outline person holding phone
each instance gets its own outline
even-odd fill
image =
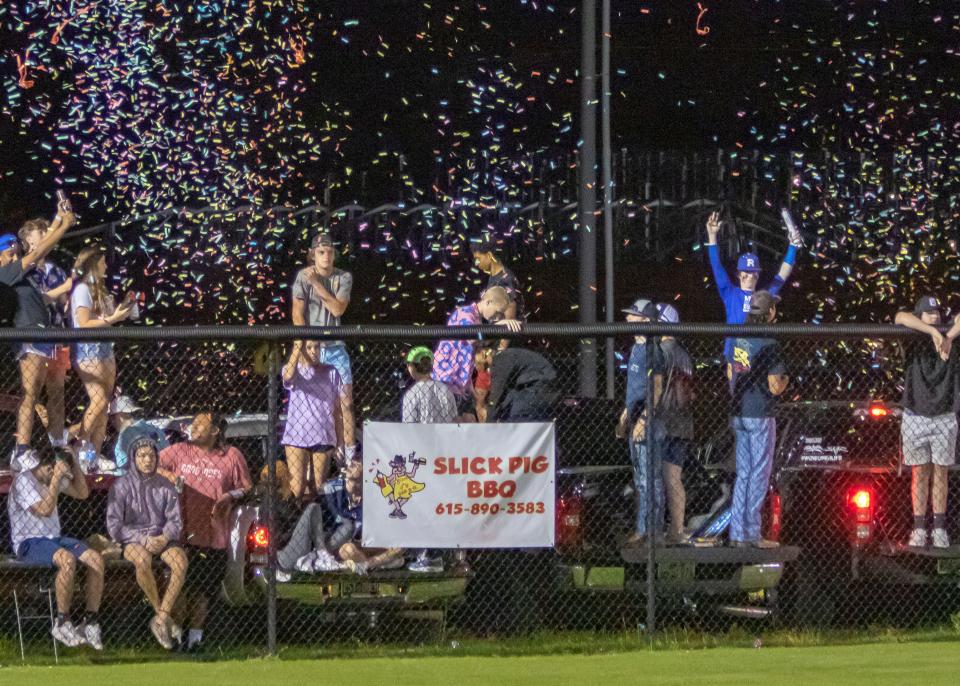
[[[75,368],[84,386],[90,401],[83,416],[80,433],[83,444],[82,452],[92,450],[99,456],[105,438],[108,420],[108,408],[113,395],[116,378],[116,362],[113,350],[113,343],[109,341],[75,342],[73,354]],[[105,251],[101,245],[94,244],[81,249],[73,268],[74,287],[70,299],[72,328],[97,328],[115,325],[129,318],[132,310],[132,303],[127,297],[117,307],[106,285],[106,266]]]
[[[18,328],[44,328],[52,326],[51,315],[48,305],[31,274],[75,223],[75,217],[68,203],[61,203],[54,221],[38,240],[21,255],[21,246],[17,236],[12,234],[0,234],[0,284],[9,288],[15,304],[13,323]],[[50,366],[57,364],[57,346],[45,343],[23,343],[15,345],[21,380],[22,397],[17,416],[16,444],[10,463],[17,469],[21,457],[28,451],[32,438],[35,406],[41,390],[47,381]],[[58,401],[55,387],[52,394],[48,386],[48,396],[51,401],[54,424],[51,428],[51,440],[62,445],[63,433],[62,381]]]

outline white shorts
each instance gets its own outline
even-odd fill
[[[958,426],[957,417],[953,413],[930,417],[911,414],[904,410],[902,417],[901,430],[903,463],[908,466],[919,466],[932,463],[939,466],[949,466],[954,464]]]

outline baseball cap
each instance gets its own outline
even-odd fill
[[[738,272],[759,273],[761,270],[760,265],[760,261],[757,255],[753,253],[744,253],[738,258],[737,267]]]
[[[329,233],[321,232],[314,237],[311,243],[311,248],[324,247],[335,247],[332,238]]]
[[[128,396],[122,395],[115,398],[110,404],[108,413],[112,415],[119,413],[134,414],[143,410]]]
[[[923,295],[917,302],[914,309],[914,315],[919,316],[925,312],[937,311],[940,312],[942,308],[937,298],[931,295]]]
[[[754,292],[751,299],[750,314],[759,315],[765,314],[781,300],[779,296],[775,296],[766,290],[762,290]]]
[[[628,308],[623,309],[622,312],[638,316],[644,316],[652,320],[657,320],[658,316],[658,311],[656,305],[648,299],[644,298],[639,298]]]
[[[9,233],[0,235],[0,251],[6,251],[11,247],[17,244],[18,240],[14,234]]]
[[[433,359],[434,355],[432,350],[425,346],[419,346],[410,350],[406,357],[406,362],[410,364],[415,364],[421,360],[426,358]]]
[[[676,324],[680,322],[679,314],[677,310],[673,305],[665,303],[657,304],[658,320],[663,323],[667,323]]]

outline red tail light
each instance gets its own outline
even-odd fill
[[[270,534],[269,530],[265,525],[254,523],[249,529],[247,537],[247,549],[249,553],[264,553],[268,550],[270,542]]]
[[[778,491],[770,491],[768,498],[769,516],[766,535],[766,539],[771,541],[780,542],[782,523],[782,500]]]
[[[872,538],[874,526],[876,502],[876,495],[874,489],[868,486],[854,486],[847,490],[847,508],[850,520],[852,539],[856,544],[861,545],[866,543]]]
[[[556,535],[556,548],[563,551],[568,552],[580,547],[582,540],[582,512],[583,506],[582,499],[577,493],[571,493],[559,498],[556,503],[555,521]]]
[[[889,411],[884,405],[880,404],[874,404],[870,406],[869,411],[870,416],[874,418],[882,418],[888,416]]]

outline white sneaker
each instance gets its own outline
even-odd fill
[[[945,529],[941,528],[934,528],[931,535],[932,547],[940,549],[945,549],[950,547],[950,542],[949,537]]]
[[[927,532],[925,529],[917,528],[911,532],[908,543],[908,547],[917,548],[922,548],[926,546],[927,536]]]
[[[70,621],[66,621],[58,625],[55,625],[51,631],[53,638],[57,641],[68,647],[75,647],[84,643],[84,638],[74,625]]]
[[[148,626],[153,635],[160,645],[167,650],[172,650],[173,646],[173,642],[170,635],[168,626],[166,622],[158,616],[155,615],[149,622]]]
[[[99,624],[84,624],[82,627],[84,641],[93,648],[98,651],[104,650],[101,636],[101,630]]]

